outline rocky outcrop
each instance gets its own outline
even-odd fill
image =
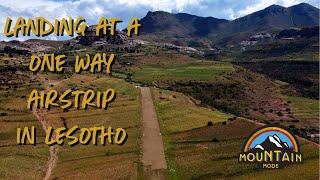
[[[96,36],[96,29],[95,31],[96,26],[91,26],[86,29],[85,36],[79,36],[73,39],[66,42],[65,45],[69,45],[73,46],[78,45],[86,45],[84,46],[91,45],[113,45],[134,44],[134,40],[131,38],[127,37],[127,35],[122,31],[117,30],[115,34],[116,35],[110,36],[112,35],[104,35]]]

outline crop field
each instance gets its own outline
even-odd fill
[[[233,71],[234,69],[232,65],[227,63],[209,62],[202,62],[193,62],[177,64],[165,65],[154,64],[141,66],[137,71],[133,73],[133,80],[141,82],[150,83],[154,81],[186,80],[190,81],[195,80],[203,80],[210,81],[215,79],[216,77]]]
[[[319,5],[312,1],[275,1],[271,3],[261,3],[255,1],[250,5],[244,1],[231,4],[231,0],[224,3],[216,1],[174,1],[168,4],[161,1],[142,1],[137,5],[124,1],[108,6],[108,1],[99,1],[53,0],[43,4],[41,0],[31,0],[32,6],[11,1],[3,1],[0,6],[3,16],[4,33],[0,38],[0,179],[71,180],[79,179],[142,180],[249,179],[282,180],[301,179],[320,180],[320,126],[319,85],[320,81],[319,36]],[[40,14],[38,18],[28,18],[34,12]],[[236,13],[238,17],[230,18],[228,13]],[[41,12],[50,17],[42,19]],[[137,16],[127,17],[136,12]],[[113,14],[115,18],[106,17]]]
[[[300,139],[301,151],[304,157],[304,164],[296,165],[291,165],[284,169],[276,170],[271,175],[269,170],[257,171],[257,166],[253,165],[238,164],[238,156],[242,149],[246,138],[260,126],[241,118],[229,119],[232,116],[216,111],[211,111],[205,108],[194,106],[192,102],[188,102],[188,98],[180,94],[173,92],[154,89],[153,96],[155,103],[162,132],[164,136],[165,151],[169,168],[169,174],[172,179],[212,179],[237,178],[245,179],[255,177],[265,178],[268,174],[268,178],[288,178],[298,176],[302,169],[306,171],[309,178],[314,179],[320,175],[317,170],[319,161],[317,156],[319,155],[317,146],[306,141]],[[214,123],[212,126],[206,126],[209,119]],[[180,114],[182,108],[185,109],[186,114]],[[200,124],[194,123],[196,119],[198,121],[204,120]],[[179,118],[180,122],[176,123]]]
[[[44,176],[46,168],[45,168],[49,155],[49,147],[43,143],[45,134],[40,123],[38,121],[27,108],[26,103],[26,96],[30,93],[32,88],[42,88],[37,84],[33,83],[15,87],[6,90],[2,89],[0,92],[0,146],[0,179],[15,179],[15,177],[23,177],[26,179],[40,179]],[[16,140],[16,128],[25,126],[34,126],[37,130],[37,146],[29,145],[17,145]]]
[[[79,145],[72,147],[66,145],[59,147],[57,166],[54,169],[52,177],[68,179],[79,178],[113,178],[120,177],[126,179],[136,179],[138,175],[138,169],[140,165],[139,158],[140,148],[139,150],[140,128],[140,110],[139,91],[132,85],[127,84],[122,80],[118,80],[107,77],[74,76],[56,85],[57,89],[70,88],[101,90],[105,90],[109,88],[114,88],[117,94],[117,98],[110,106],[107,110],[103,110],[89,107],[87,110],[78,110],[72,109],[68,112],[62,112],[61,110],[50,112],[47,117],[52,121],[61,122],[60,118],[64,118],[68,126],[78,125],[79,127],[110,126],[114,129],[120,127],[125,129],[128,135],[128,139],[125,144],[120,146],[115,144],[97,145],[89,144],[85,146]]]
[[[125,129],[128,135],[128,139],[123,145],[107,144],[105,146],[92,144],[84,145],[79,144],[71,147],[65,144],[62,146],[58,146],[57,161],[53,169],[52,178],[74,179],[79,177],[84,178],[110,178],[137,179],[139,175],[141,165],[139,160],[140,148],[140,108],[139,91],[132,85],[120,80],[104,76],[75,75],[63,80],[56,79],[51,75],[40,75],[39,79],[46,79],[41,88],[30,85],[23,86],[13,90],[1,91],[1,112],[8,113],[0,117],[1,128],[0,151],[2,157],[0,161],[1,166],[0,171],[1,178],[13,178],[18,176],[22,176],[31,179],[41,179],[45,175],[47,162],[49,158],[49,146],[44,144],[44,132],[42,127],[38,120],[33,115],[31,110],[26,109],[26,96],[28,96],[32,89],[42,89],[51,88],[61,91],[71,88],[83,90],[89,89],[102,91],[113,87],[116,91],[117,97],[107,110],[90,107],[86,110],[76,110],[72,107],[68,112],[63,112],[61,108],[55,107],[48,111],[44,109],[44,116],[46,120],[53,128],[63,126],[64,122],[69,128],[76,124],[80,127],[106,126],[110,126],[114,129],[120,127]],[[16,137],[16,127],[31,126],[33,125],[37,128],[37,146],[25,145],[27,146],[17,146],[15,141]]]
[[[316,100],[302,97],[288,96],[287,99],[290,102],[293,109],[293,112],[296,117],[303,122],[304,125],[312,125],[317,126],[319,123],[319,100]]]
[[[221,122],[226,120],[232,116],[216,110],[212,110],[207,108],[197,106],[190,98],[180,93],[157,89],[153,89],[153,93],[154,101],[158,115],[167,133],[176,133],[180,131],[183,131],[192,129],[202,127],[207,125],[208,121],[214,122]]]

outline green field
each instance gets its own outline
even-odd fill
[[[288,96],[286,99],[289,101],[293,109],[293,114],[294,112],[295,117],[302,121],[304,125],[313,125],[315,126],[319,124],[319,100],[317,100],[301,97]]]
[[[146,83],[150,83],[154,81],[165,81],[190,80],[201,80],[210,81],[215,79],[216,77],[233,71],[234,69],[232,65],[227,63],[209,62],[200,61],[198,62],[194,62],[175,64],[160,65],[156,64],[151,64],[142,66],[137,70],[133,74],[132,80]]]
[[[37,120],[27,108],[26,104],[27,100],[25,96],[29,94],[33,88],[42,88],[36,84],[28,84],[21,86],[13,87],[7,90],[0,90],[0,111],[2,114],[0,118],[0,179],[15,179],[19,177],[23,177],[26,179],[42,179],[47,168],[45,168],[49,155],[49,147],[43,144],[45,134],[40,123]],[[35,126],[38,136],[37,140],[38,144],[36,146],[30,145],[17,145],[16,140],[16,132],[17,128],[26,126],[30,127]]]
[[[207,125],[208,121],[214,122],[220,122],[225,121],[232,116],[221,112],[217,110],[207,109],[209,108],[200,107],[193,102],[190,98],[181,93],[174,92],[165,90],[153,89],[153,95],[154,101],[158,115],[162,122],[166,132],[169,133],[176,133],[176,132],[188,130],[205,126]]]
[[[128,139],[125,144],[121,146],[108,144],[104,146],[100,145],[94,145],[90,144],[85,146],[81,145],[70,147],[66,145],[59,148],[58,161],[53,173],[52,177],[57,178],[71,179],[76,178],[114,178],[118,177],[126,179],[136,179],[138,175],[138,170],[141,164],[139,160],[140,148],[139,144],[141,131],[140,128],[140,108],[139,91],[132,85],[128,84],[123,81],[107,77],[101,77],[76,76],[56,85],[60,89],[67,87],[75,87],[81,89],[88,89],[88,87],[94,90],[105,90],[109,88],[114,88],[117,94],[117,98],[106,111],[95,108],[88,108],[88,110],[76,110],[72,109],[68,112],[59,111],[50,113],[49,118],[56,121],[61,117],[65,117],[68,126],[77,125],[81,127],[106,126],[110,126],[114,128],[120,127],[125,129],[128,134]]]
[[[301,150],[304,160],[303,164],[291,165],[284,169],[272,171],[260,170],[254,165],[244,165],[238,163],[238,155],[241,151],[244,143],[249,134],[256,130],[259,126],[239,117],[234,120],[235,109],[240,111],[239,116],[250,118],[249,112],[255,112],[255,116],[267,121],[277,122],[267,116],[262,116],[272,108],[274,114],[289,108],[295,119],[299,119],[298,128],[305,127],[312,128],[318,126],[319,118],[319,101],[301,97],[286,96],[283,101],[281,93],[281,87],[286,85],[274,81],[263,75],[246,70],[225,62],[203,61],[197,61],[192,58],[184,59],[167,58],[163,56],[156,57],[157,61],[148,61],[148,57],[138,63],[125,67],[128,71],[117,71],[112,77],[101,74],[61,74],[39,73],[34,76],[25,76],[26,79],[36,78],[34,80],[4,88],[0,92],[0,179],[16,179],[20,177],[27,179],[42,179],[46,173],[47,163],[50,157],[48,146],[44,144],[45,133],[41,124],[26,106],[27,98],[32,89],[44,90],[50,88],[56,89],[61,92],[67,89],[103,91],[109,88],[116,89],[117,97],[107,110],[103,110],[91,107],[86,110],[77,110],[73,108],[66,112],[57,107],[43,112],[49,125],[55,128],[64,126],[62,118],[70,128],[75,125],[82,127],[107,126],[124,128],[128,134],[128,141],[123,145],[78,145],[71,147],[66,144],[58,147],[57,159],[50,178],[55,179],[141,179],[143,175],[143,166],[141,160],[141,149],[140,145],[142,136],[140,94],[139,90],[135,85],[124,80],[131,80],[145,84],[174,90],[179,92],[170,91],[156,88],[152,88],[152,94],[164,142],[166,159],[168,164],[170,179],[250,179],[254,178],[269,179],[289,179],[301,176],[302,171],[306,179],[317,179],[319,175],[318,171],[319,157],[318,146],[304,140],[300,140]],[[37,146],[26,145],[22,146],[16,145],[16,127],[33,126],[37,128],[38,142]],[[284,124],[294,125],[293,121],[284,121]],[[10,61],[9,65],[16,65]]]

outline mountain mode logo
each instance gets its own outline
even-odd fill
[[[255,163],[261,165],[262,168],[273,169],[282,168],[291,163],[302,163],[302,155],[299,151],[298,143],[296,139],[293,134],[284,129],[280,127],[268,126],[258,130],[250,136],[245,144],[243,151],[239,156],[239,163]]]

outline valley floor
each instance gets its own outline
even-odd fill
[[[39,79],[48,79],[40,85],[34,84],[28,84],[12,89],[1,91],[1,111],[6,112],[0,118],[1,127],[0,152],[2,157],[0,161],[1,166],[0,173],[2,178],[10,179],[22,176],[28,179],[41,179],[46,176],[50,167],[49,179],[56,178],[70,179],[79,178],[138,179],[144,176],[143,166],[141,157],[145,155],[145,148],[152,148],[159,149],[156,145],[141,147],[141,136],[145,135],[142,129],[141,113],[153,104],[151,100],[148,106],[141,104],[141,96],[138,88],[122,80],[112,78],[87,75],[75,75],[66,79],[58,81],[49,76],[40,76]],[[259,125],[220,111],[199,106],[195,100],[181,93],[153,88],[151,91],[156,114],[150,115],[158,118],[161,134],[163,140],[165,160],[168,166],[168,179],[189,179],[198,178],[202,179],[221,178],[248,178],[252,177],[287,178],[297,177],[302,168],[311,179],[320,176],[317,170],[319,162],[318,146],[305,140],[300,141],[301,148],[304,158],[304,163],[299,165],[292,165],[284,169],[276,170],[271,174],[266,171],[258,171],[256,166],[238,164],[238,156],[245,140]],[[32,88],[46,89],[47,87],[59,89],[74,88],[80,89],[89,87],[96,90],[112,87],[116,89],[118,94],[117,99],[107,111],[91,108],[87,110],[80,110],[70,109],[67,113],[55,107],[49,111],[43,110],[41,116],[46,118],[46,123],[54,127],[78,125],[82,127],[105,125],[125,128],[128,134],[128,140],[123,146],[111,145],[102,146],[96,145],[56,146],[55,152],[50,151],[48,146],[44,144],[44,132],[37,116],[27,109],[24,101],[25,95],[29,93]],[[37,146],[19,146],[15,144],[15,129],[18,127],[35,125],[38,130],[39,142]],[[162,155],[161,150],[151,156]],[[291,98],[292,104],[300,100]],[[52,159],[52,153],[56,158]],[[159,144],[163,142],[153,142]],[[208,126],[209,122],[213,125]]]
[[[54,74],[46,73],[30,74],[26,71],[1,72],[3,80],[6,84],[0,89],[0,179],[17,179],[21,177],[29,179],[140,179],[152,177],[174,179],[237,179],[258,178],[293,179],[301,177],[301,172],[308,179],[319,179],[319,145],[299,138],[304,163],[272,171],[258,170],[257,166],[238,164],[238,155],[241,151],[246,138],[262,124],[281,124],[295,131],[296,135],[308,135],[318,132],[319,115],[318,100],[307,96],[303,98],[300,93],[312,93],[315,89],[297,91],[290,89],[296,87],[282,88],[289,86],[287,82],[270,79],[266,75],[254,72],[227,62],[218,62],[198,60],[176,54],[165,57],[153,55],[138,61],[136,65],[124,66],[113,77],[102,74]],[[27,108],[26,99],[32,89],[45,90],[51,88],[61,91],[69,89],[101,91],[112,87],[117,93],[116,99],[107,110],[90,107],[86,110],[69,109],[64,111],[57,107],[47,110],[31,110]],[[64,145],[48,146],[44,144],[45,134],[44,127],[71,127],[75,125],[82,127],[107,126],[124,128],[128,134],[127,142],[122,145],[109,144],[105,146],[89,144],[72,146]],[[34,125],[37,129],[37,145],[16,145],[16,128]],[[24,68],[19,66],[14,59],[8,66]],[[142,95],[137,83],[151,88],[142,87]],[[316,83],[313,71],[311,81]],[[285,74],[285,80],[293,78]],[[148,120],[153,121],[149,128]],[[148,156],[148,149],[153,151]],[[303,84],[298,87],[308,87]],[[0,58],[0,65],[4,67]]]

